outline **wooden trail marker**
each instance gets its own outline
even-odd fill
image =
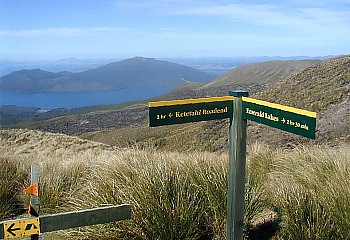
[[[230,118],[229,155],[228,185],[227,208],[227,240],[243,240],[244,211],[245,183],[246,149],[247,119],[309,138],[315,139],[316,123],[316,113],[304,110],[272,103],[264,101],[248,98],[248,92],[239,90],[240,91],[230,91],[230,96],[209,98],[190,99],[170,101],[149,102],[149,121],[150,127],[185,123],[219,119]]]
[[[39,181],[40,169],[38,164],[33,163],[31,166],[31,186],[24,190],[31,195],[30,199],[29,212],[33,217],[29,218],[19,219],[0,222],[0,239],[8,239],[26,236],[30,236],[31,240],[35,240],[39,239],[39,234],[42,233],[78,227],[88,226],[97,224],[101,224],[129,219],[131,218],[131,205],[126,204],[115,206],[109,206],[85,210],[68,212],[49,215],[39,216],[39,212],[40,208],[39,203]]]
[[[129,219],[131,218],[131,205],[127,204],[115,206],[110,206],[92,209],[77,211],[41,216],[37,218],[16,219],[18,220],[0,222],[0,239],[7,238],[13,238],[32,235],[34,230],[40,229],[40,233],[43,233],[72,228],[112,222]]]
[[[30,198],[29,210],[28,213],[34,217],[38,217],[39,215],[40,210],[39,195],[39,184],[40,172],[40,168],[39,164],[35,163],[31,163],[31,186],[28,188],[32,190]],[[33,231],[30,231],[31,240],[37,240],[39,239],[40,229],[39,227],[33,229]],[[28,227],[24,228],[27,229],[27,228]]]

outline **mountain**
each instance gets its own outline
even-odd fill
[[[320,60],[276,60],[264,62],[253,63],[238,67],[237,68],[207,84],[202,88],[213,87],[220,87],[235,84],[273,84],[278,82],[293,74],[294,74],[312,65],[320,62]]]
[[[66,72],[54,73],[37,69],[30,70],[24,69],[25,70],[16,71],[4,76],[0,78],[0,91],[9,92],[27,92],[46,91],[50,91],[54,86],[55,82],[60,81],[58,80],[64,78],[72,73]]]
[[[124,88],[147,87],[159,87],[163,86],[172,87],[188,82],[208,82],[213,79],[213,76],[183,65],[158,60],[150,58],[138,57],[123,60],[92,69],[77,73],[63,72],[55,73],[44,71],[38,69],[32,70],[23,70],[14,72],[0,78],[0,91],[7,92],[32,92],[55,91],[53,92],[76,91],[105,90],[114,90]]]

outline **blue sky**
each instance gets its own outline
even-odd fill
[[[125,58],[137,56],[154,57],[229,57],[252,56],[319,56],[345,54],[350,54],[350,0],[268,0],[264,1],[250,0],[244,1],[226,0],[72,0],[0,0],[0,60],[50,60],[74,57],[82,59],[109,58]]]

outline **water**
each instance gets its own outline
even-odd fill
[[[103,104],[117,104],[129,101],[148,99],[149,98],[161,95],[172,90],[172,87],[154,87],[150,88],[141,88],[125,89],[109,91],[98,91],[76,92],[53,92],[31,93],[8,93],[0,92],[0,105],[15,105],[23,107],[38,107],[47,110],[58,108],[64,108],[68,109]]]

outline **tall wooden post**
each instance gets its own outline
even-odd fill
[[[245,189],[245,177],[246,155],[246,143],[247,121],[242,119],[242,97],[247,97],[249,92],[238,90],[240,91],[230,91],[230,95],[234,96],[233,105],[233,115],[230,124],[229,154],[228,186],[227,213],[227,240],[243,240],[244,209]]]
[[[40,206],[39,201],[39,196],[34,196],[36,195],[31,194],[30,199],[29,212],[32,216],[39,217]],[[39,164],[34,163],[32,164],[31,165],[31,185],[38,184],[39,182],[40,173],[40,169]],[[31,235],[31,240],[38,240],[39,238],[39,234],[35,234]]]

